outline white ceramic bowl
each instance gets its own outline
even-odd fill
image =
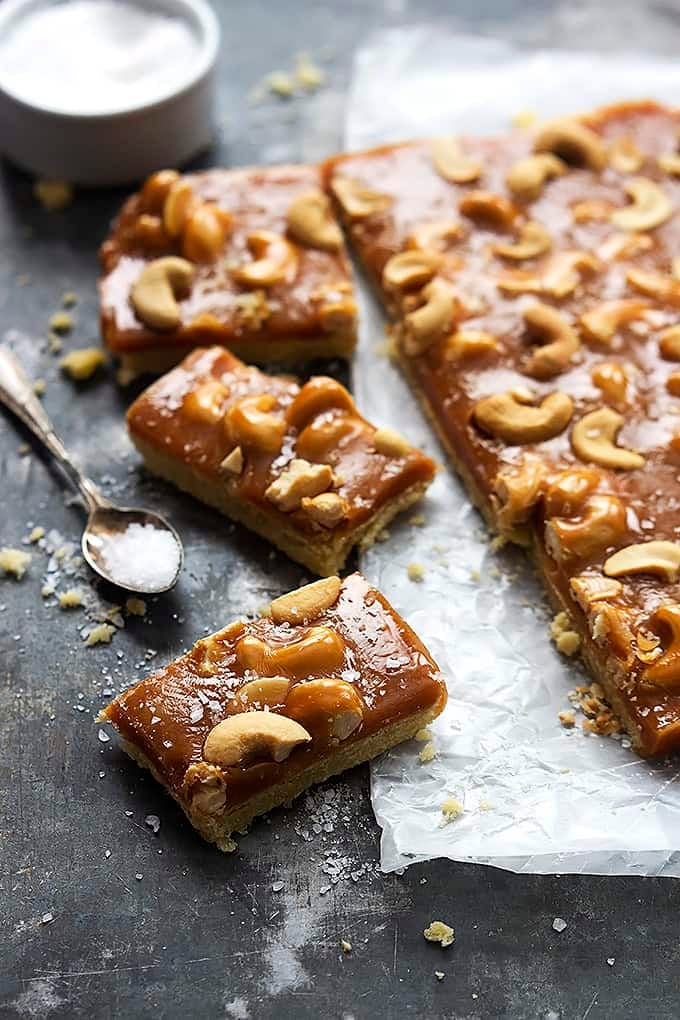
[[[92,112],[91,96],[87,112],[67,112],[21,98],[3,79],[3,69],[0,61],[0,152],[17,165],[39,177],[93,187],[127,184],[137,180],[160,168],[180,166],[210,144],[212,138],[216,62],[219,46],[219,28],[214,13],[204,0],[131,0],[133,7],[182,19],[190,28],[197,47],[197,55],[190,69],[179,67],[167,86],[153,101],[114,107],[113,111]],[[50,5],[50,0],[4,0],[0,5],[0,40],[24,18]]]

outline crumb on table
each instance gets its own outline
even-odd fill
[[[2,547],[0,550],[0,571],[8,575],[13,575],[18,581],[23,577],[31,560],[31,554],[20,549],[9,547]]]
[[[72,588],[58,594],[59,605],[61,609],[66,609],[77,608],[83,604],[83,594],[80,589]]]
[[[101,623],[93,628],[86,637],[85,641],[85,645],[89,647],[102,643],[109,643],[116,631],[115,626],[107,623]]]
[[[549,626],[549,633],[559,652],[567,656],[572,656],[579,650],[581,643],[581,639],[578,633],[573,630],[570,617],[566,612],[562,611],[554,617]]]
[[[56,333],[68,333],[73,327],[73,320],[71,315],[65,310],[59,310],[50,317],[49,324],[49,329]]]
[[[416,562],[411,562],[407,568],[407,574],[409,579],[414,582],[419,583],[423,581],[425,575],[425,571],[422,565]]]
[[[128,613],[128,614],[141,617],[145,616],[147,609],[147,605],[144,600],[136,597],[130,597],[126,600],[125,607]]]
[[[49,211],[58,211],[64,208],[72,202],[73,198],[73,188],[69,182],[43,179],[39,179],[34,182],[33,191],[34,195],[43,207]]]
[[[436,756],[437,752],[433,742],[429,741],[419,753],[419,759],[421,763],[430,763]]]
[[[449,946],[455,941],[455,933],[453,928],[441,920],[433,920],[430,924],[423,932],[425,939],[432,942],[436,942],[440,944],[443,949]]]
[[[464,805],[459,799],[453,796],[450,796],[445,799],[441,806],[441,810],[444,823],[447,824],[457,818],[464,813]]]
[[[35,543],[45,536],[45,529],[40,526],[35,526],[32,530],[28,537],[28,543]]]
[[[94,347],[88,347],[69,352],[60,362],[60,368],[74,380],[81,381],[89,379],[106,360],[106,356],[101,349]]]

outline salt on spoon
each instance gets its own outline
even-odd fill
[[[183,548],[175,529],[160,515],[141,509],[117,507],[105,498],[91,480],[85,477],[72,462],[62,442],[56,434],[43,406],[37,398],[16,356],[6,347],[0,345],[0,400],[29,428],[56,460],[70,481],[79,491],[88,513],[88,521],[82,537],[82,550],[85,559],[92,569],[107,581],[136,594],[159,594],[175,586],[183,563]]]

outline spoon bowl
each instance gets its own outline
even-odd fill
[[[104,579],[131,592],[148,595],[166,592],[176,584],[183,565],[183,547],[177,532],[161,515],[139,508],[122,508],[102,504],[90,513],[81,541],[83,556],[91,568]]]

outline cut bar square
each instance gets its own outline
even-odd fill
[[[106,345],[120,361],[122,381],[147,372],[159,374],[178,362],[192,347],[221,342],[251,363],[300,362],[321,357],[350,356],[356,342],[356,308],[342,234],[321,185],[321,171],[314,165],[299,165],[259,169],[213,170],[181,176],[174,171],[160,171],[126,202],[100,252],[104,273],[99,284],[101,328]]]
[[[677,257],[680,240],[680,113],[649,102],[627,103],[491,138],[452,137],[388,146],[331,160],[326,167],[327,184],[336,197],[357,252],[392,319],[395,354],[475,502],[497,533],[529,546],[555,607],[567,614],[572,637],[561,645],[573,651],[579,642],[584,659],[642,755],[680,750],[680,268]],[[612,722],[606,713],[583,723],[592,732],[609,732]]]
[[[419,639],[384,598],[358,573],[343,579],[328,577],[273,601],[270,615],[251,622],[236,622],[197,643],[189,653],[125,691],[103,710],[98,720],[112,723],[121,735],[126,751],[166,787],[204,838],[224,849],[234,849],[229,835],[244,828],[254,817],[291,800],[311,785],[369,759],[416,734],[444,709],[447,689],[437,666]]]
[[[253,530],[317,574],[332,574],[340,570],[353,546],[368,547],[397,513],[419,500],[435,475],[435,462],[390,429],[374,427],[360,415],[347,389],[330,377],[313,377],[303,385],[290,376],[271,376],[241,362],[225,348],[216,347],[192,352],[181,365],[151,385],[130,407],[127,418],[129,432],[149,469]]]

